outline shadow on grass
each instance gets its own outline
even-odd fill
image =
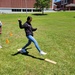
[[[31,49],[31,47],[29,48],[24,49],[27,51],[26,53],[22,53],[19,51],[11,55],[14,56],[20,54],[28,54],[29,52],[27,50]]]
[[[31,15],[39,16],[43,16],[47,15],[47,14],[35,13],[37,14],[33,14]]]
[[[75,17],[75,16],[73,17],[74,19]]]
[[[19,54],[23,54],[22,55],[31,57],[35,59],[44,60],[44,58],[42,58],[36,57],[27,53],[29,53],[27,50],[32,48],[27,48],[26,51],[28,52],[24,53],[20,53],[19,51],[11,55],[14,56],[15,56]]]

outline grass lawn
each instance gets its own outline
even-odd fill
[[[17,52],[17,49],[23,47],[27,42],[27,38],[25,36],[24,30],[19,29],[18,23],[17,19],[20,18],[24,24],[25,20],[26,22],[26,14],[0,14],[0,20],[1,20],[3,24],[2,29],[2,35],[0,35],[0,44],[4,48],[0,49],[0,75],[75,75],[75,12],[55,12],[53,13],[47,13],[47,15],[38,15],[28,14],[28,16],[32,16],[33,19],[32,24],[35,29],[35,26],[38,30],[33,34],[36,36],[34,36],[38,42],[40,46],[43,51],[47,52],[47,55],[45,56],[41,56],[35,47],[33,43],[27,48],[32,48],[28,50],[30,55],[31,56],[21,55],[23,54],[18,54],[14,56],[11,55],[14,54]],[[55,65],[51,63],[46,62],[42,60],[39,60],[42,58],[47,58],[49,59],[57,62],[57,64]],[[6,39],[10,40],[8,44],[6,44]],[[11,33],[14,35],[10,36],[10,34]]]

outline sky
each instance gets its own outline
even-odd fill
[[[58,2],[62,0],[54,0],[54,2]]]

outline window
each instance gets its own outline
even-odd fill
[[[67,4],[67,0],[61,0],[61,5]]]
[[[12,12],[21,12],[21,9],[12,9]]]
[[[33,9],[33,12],[41,12],[41,9]]]
[[[67,0],[65,0],[65,4],[67,4]]]
[[[24,12],[26,12],[26,9],[21,10]]]

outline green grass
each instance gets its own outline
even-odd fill
[[[47,15],[37,15],[37,16],[30,14],[27,15],[32,16],[33,20],[32,23],[33,27],[37,27],[38,30],[33,34],[36,36],[34,36],[38,42],[42,50],[48,53],[46,56],[41,56],[37,50],[36,49],[33,43],[28,47],[32,47],[33,48],[29,50],[29,54],[35,57],[37,57],[35,58],[33,58],[29,56],[22,55],[20,54],[13,56],[11,55],[17,52],[17,49],[23,47],[27,42],[27,38],[25,36],[24,30],[19,29],[18,23],[17,19],[20,18],[23,22],[23,24],[26,20],[26,14],[0,14],[0,20],[1,20],[3,24],[2,29],[2,35],[0,35],[0,44],[1,44],[3,48],[1,49],[0,50],[0,75],[75,75],[75,12],[56,12],[52,13],[47,13]],[[57,62],[57,64],[56,65],[37,59],[38,58],[48,58]],[[6,39],[9,39],[9,44],[6,44]],[[9,36],[10,32],[14,35],[13,36]]]

